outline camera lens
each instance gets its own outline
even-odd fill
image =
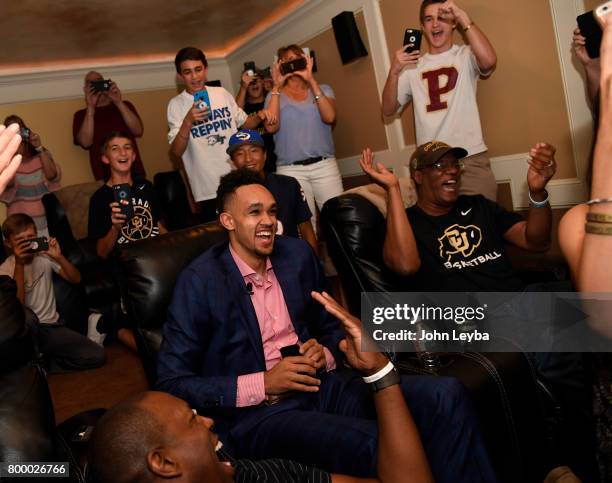
[[[125,198],[127,197],[127,193],[125,191],[121,191],[119,194],[120,198]]]
[[[417,39],[413,36],[412,36],[409,38],[410,42],[415,42],[416,40]]]

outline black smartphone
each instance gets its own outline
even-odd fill
[[[255,62],[253,61],[247,61],[249,62],[244,62],[244,67],[243,72],[249,72],[249,75],[254,75],[256,69],[255,66]]]
[[[410,53],[417,50],[420,50],[422,37],[422,32],[418,29],[409,29],[411,28],[405,30],[403,42],[403,46],[405,46],[404,53]]]
[[[20,130],[20,135],[22,139],[22,141],[29,141],[30,133],[30,129],[23,127]]]
[[[34,238],[29,240],[29,246],[28,253],[35,253],[48,250],[49,246],[48,239],[45,237]]]
[[[586,43],[585,47],[590,58],[594,59],[600,57],[600,46],[603,34],[600,25],[597,23],[592,10],[581,15],[576,18],[581,35],[586,38]]]
[[[112,81],[109,79],[99,79],[101,80],[96,80],[90,81],[92,89],[96,92],[101,92],[110,90],[110,89],[112,85]]]
[[[279,70],[282,75],[286,75],[294,72],[306,69],[307,62],[305,57],[300,57],[287,62],[285,62],[280,64]]]
[[[297,344],[292,344],[294,345],[285,346],[281,348],[280,349],[281,356],[282,358],[299,356],[301,355],[299,351],[299,345]]]
[[[131,219],[134,215],[133,207],[131,199],[131,192],[129,184],[125,183],[112,186],[114,198],[119,205],[121,209],[123,214],[125,214],[127,219]]]

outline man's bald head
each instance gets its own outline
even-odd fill
[[[147,466],[147,454],[152,450],[166,443],[163,425],[156,413],[151,403],[155,401],[160,393],[147,392],[139,394],[128,399],[108,410],[95,427],[90,444],[90,467],[96,483],[117,483],[135,481],[148,482],[154,479]]]

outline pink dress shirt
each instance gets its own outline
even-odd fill
[[[251,298],[258,322],[262,339],[266,369],[269,370],[281,360],[280,347],[296,344],[300,344],[289,314],[280,285],[275,275],[270,259],[266,258],[266,277],[262,278],[245,262],[238,255],[230,246],[229,250],[232,257],[245,281],[245,285],[251,282],[253,294]],[[258,405],[266,399],[264,380],[264,371],[240,376],[237,380],[237,394],[236,407]],[[328,349],[324,348],[327,372],[336,368],[334,357]]]

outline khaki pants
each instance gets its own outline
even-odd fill
[[[463,159],[465,166],[461,176],[461,182],[459,190],[460,194],[470,195],[481,194],[490,200],[495,202],[497,198],[497,184],[494,176],[491,170],[489,159],[486,152],[482,152]]]

